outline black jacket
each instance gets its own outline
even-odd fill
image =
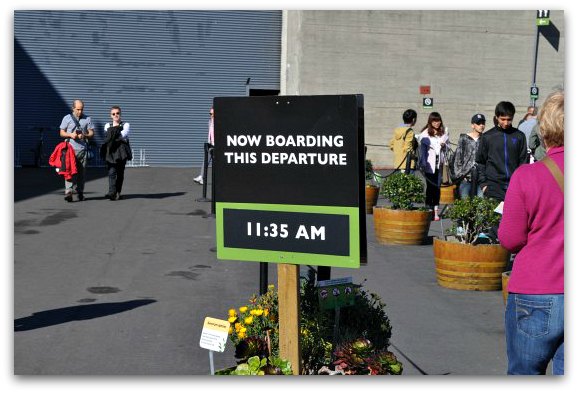
[[[132,160],[132,154],[128,139],[122,137],[121,132],[123,128],[122,123],[118,126],[110,126],[107,130],[104,141],[100,149],[100,155],[103,160],[113,164],[121,161]]]
[[[513,172],[520,166],[526,162],[527,156],[527,146],[525,134],[513,127],[506,130],[498,127],[494,127],[486,132],[480,137],[479,144],[476,156],[476,165],[478,169],[478,182],[481,188],[488,187],[484,195],[490,197],[500,200],[504,199],[506,190]]]

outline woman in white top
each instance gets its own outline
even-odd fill
[[[112,123],[106,123],[104,128],[106,136],[105,138],[104,151],[101,150],[101,155],[105,158],[109,180],[109,190],[105,197],[113,201],[121,199],[121,193],[124,180],[124,173],[127,160],[132,159],[132,154],[128,140],[130,129],[130,124],[121,120],[121,108],[118,106],[112,106],[110,110],[110,115],[112,119]]]
[[[444,160],[444,156],[446,148],[446,144],[449,138],[447,130],[444,126],[441,116],[438,112],[432,112],[429,116],[427,125],[422,130],[420,137],[420,168],[426,179],[426,196],[425,203],[433,210],[434,216],[434,221],[440,220],[439,213],[440,190],[441,182],[441,164]]]

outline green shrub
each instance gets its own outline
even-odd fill
[[[410,210],[416,209],[414,206],[415,203],[423,203],[425,199],[424,188],[424,182],[416,176],[399,172],[395,172],[395,173],[386,177],[383,182],[381,188],[381,194],[392,203],[391,209]]]
[[[446,217],[450,218],[453,222],[453,226],[449,231],[450,234],[455,236],[461,243],[472,244],[477,240],[480,234],[499,224],[501,218],[500,214],[494,211],[500,202],[495,200],[476,196],[477,197],[456,200],[446,213]]]
[[[367,159],[365,159],[365,179],[368,180],[372,180],[373,178],[373,165],[371,160]]]

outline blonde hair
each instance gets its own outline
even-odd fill
[[[546,147],[555,147],[564,146],[564,90],[556,90],[547,97],[538,115],[539,131]]]

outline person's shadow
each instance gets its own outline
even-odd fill
[[[179,196],[186,194],[186,192],[175,192],[171,193],[166,193],[144,194],[122,194],[122,199],[135,199],[139,198],[150,199],[161,199]]]
[[[161,199],[168,198],[185,195],[187,192],[175,192],[171,193],[166,193],[144,194],[121,194],[121,198],[120,201],[124,200],[133,199]],[[100,196],[91,196],[95,193],[85,193],[85,200],[108,200],[103,194]]]
[[[32,330],[57,325],[74,321],[87,320],[111,315],[127,311],[156,302],[156,300],[150,299],[143,299],[141,300],[133,300],[124,302],[108,303],[74,306],[44,311],[35,313],[27,317],[19,318],[14,320],[14,331],[16,332]]]

